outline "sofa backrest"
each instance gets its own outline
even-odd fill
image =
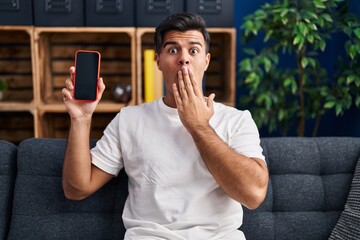
[[[122,217],[123,205],[127,196],[127,178],[123,171],[118,177],[113,179],[103,188],[88,198],[82,201],[70,201],[65,198],[62,188],[62,167],[66,145],[67,141],[62,139],[29,139],[20,143],[18,147],[18,157],[17,164],[18,170],[15,185],[12,214],[9,235],[9,239],[25,239],[29,240],[50,239],[102,239],[121,239],[125,231],[122,221]]]
[[[296,239],[319,240],[328,238],[340,215],[343,210],[349,192],[354,171],[360,156],[360,138],[348,138],[344,137],[338,138],[326,137],[322,138],[265,138],[261,139],[270,174],[270,180],[266,199],[258,209],[251,211],[244,209],[244,219],[241,228],[248,240]]]
[[[14,184],[16,169],[15,163],[16,153],[16,146],[7,142],[0,141],[0,201],[6,204],[0,204],[0,233],[1,239],[23,239],[121,239],[125,232],[122,220],[122,213],[127,194],[127,178],[124,171],[93,195],[82,201],[71,201],[66,199],[63,192],[61,180],[63,159],[67,141],[62,139],[29,139],[20,143],[17,149],[17,176]],[[348,138],[344,137],[334,138],[262,138],[261,142],[269,169],[270,179],[266,199],[258,209],[251,211],[244,208],[244,218],[242,228],[248,240],[297,239],[327,239],[336,223],[344,207],[350,188],[355,168],[360,156],[360,138]],[[11,215],[10,230],[2,225],[8,225],[10,211]],[[14,196],[12,200],[12,189],[15,184]]]
[[[0,204],[0,239],[6,239],[7,234],[9,227],[10,218],[11,214],[12,200],[14,186],[16,174],[16,159],[17,147],[13,144],[4,140],[0,140]]]

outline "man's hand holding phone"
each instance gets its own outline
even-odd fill
[[[100,54],[98,57],[94,57],[93,54],[97,55],[99,53],[91,51],[77,51],[75,59],[75,66],[70,67],[70,78],[66,80],[65,84],[65,88],[62,89],[63,100],[66,108],[69,114],[72,119],[85,118],[91,117],[96,108],[97,105],[102,96],[105,89],[105,86],[102,78],[99,78]],[[84,53],[90,53],[90,55],[84,54],[86,55],[79,56]]]

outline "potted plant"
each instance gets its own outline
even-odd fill
[[[0,101],[2,100],[4,96],[4,92],[7,88],[7,85],[5,80],[0,79]]]
[[[255,38],[261,38],[264,43],[261,49],[257,51],[252,48],[243,48],[247,56],[239,63],[239,71],[242,80],[241,84],[248,91],[239,100],[251,109],[254,119],[260,128],[266,126],[269,132],[277,130],[286,135],[296,122],[297,136],[305,136],[305,122],[310,119],[314,121],[313,136],[317,133],[321,118],[327,111],[334,110],[337,116],[341,115],[352,106],[360,107],[360,32],[359,19],[348,11],[348,0],[275,0],[273,4],[266,3],[259,9],[250,15],[246,16],[242,25],[242,37],[245,45]],[[345,57],[339,59],[338,67],[332,77],[319,59],[319,55],[326,50],[328,40],[332,38],[335,34],[341,34],[347,37],[344,47]]]

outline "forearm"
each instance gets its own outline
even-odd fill
[[[216,181],[229,196],[251,209],[256,208],[262,202],[265,197],[267,188],[268,176],[266,165],[263,160],[250,158],[240,154],[229,147],[216,133],[210,126],[206,126],[191,132],[192,135],[203,160]]]
[[[66,150],[63,168],[63,186],[65,194],[72,198],[75,196],[85,194],[87,186],[89,185],[91,178],[91,169],[92,167],[90,154],[89,137],[91,123],[91,119],[78,119],[76,120],[71,120],[68,142]]]

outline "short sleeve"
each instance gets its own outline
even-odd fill
[[[250,112],[246,110],[242,112],[242,116],[237,124],[234,132],[230,140],[229,146],[244,156],[251,157],[262,159],[265,160],[263,153],[262,155],[263,150],[260,144],[260,138],[259,134],[258,129],[252,117]]]
[[[92,163],[99,168],[104,171],[110,174],[117,176],[120,171],[123,167],[123,164],[121,156],[120,139],[120,133],[119,135],[120,128],[119,124],[121,115],[121,112],[116,115],[116,116],[109,124],[105,129],[104,134],[99,141],[97,141],[96,145],[92,150],[91,148]]]

